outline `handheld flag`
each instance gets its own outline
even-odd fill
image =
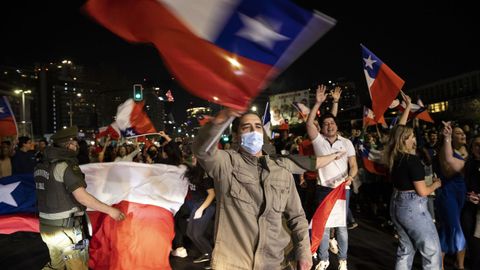
[[[96,138],[100,138],[105,137],[109,135],[113,140],[118,140],[121,136],[121,134],[118,126],[116,122],[113,122],[113,123],[107,126],[101,127],[99,128],[99,132],[96,136]]]
[[[271,120],[270,107],[269,102],[267,102],[264,114],[262,118],[263,127],[268,137],[271,138],[272,134],[271,127]]]
[[[379,175],[384,176],[387,174],[387,167],[382,164],[381,163],[381,152],[378,150],[373,149],[369,149],[365,147],[363,143],[359,143],[358,150],[363,162],[363,164],[366,170],[371,173]]]
[[[364,128],[371,125],[375,125],[378,123],[383,124],[381,125],[386,125],[385,118],[384,120],[383,114],[378,121],[379,122],[375,121],[375,116],[374,112],[370,109],[368,107],[364,106],[363,117],[363,126]]]
[[[287,0],[258,1],[250,0],[190,0],[89,0],[84,6],[87,13],[103,26],[128,41],[142,43],[153,43],[161,55],[166,65],[185,88],[198,97],[238,110],[245,110],[251,101],[272,80],[315,42],[335,25],[335,20],[319,12],[312,13],[297,6]]]
[[[346,182],[344,182],[337,187],[328,194],[321,203],[316,210],[311,222],[312,229],[311,234],[312,234],[311,241],[311,251],[313,255],[316,252],[320,244],[326,227],[331,227],[346,226],[346,192],[345,190]]]
[[[0,137],[5,136],[15,136],[18,134],[17,129],[18,131],[17,126],[14,115],[7,98],[6,96],[2,96],[0,99]]]
[[[144,102],[134,102],[133,99],[129,99],[126,101],[117,108],[116,122],[120,130],[125,137],[132,137],[138,135],[157,132],[155,128],[147,115],[143,110]]]
[[[374,120],[379,122],[379,120],[392,102],[397,96],[404,84],[404,81],[396,74],[383,62],[363,45],[361,45],[362,49],[362,57],[364,64],[364,71],[372,103],[372,108],[375,115]]]
[[[412,119],[413,118],[417,118],[424,121],[432,123],[434,123],[434,120],[433,120],[428,112],[427,107],[426,108],[420,98],[417,100],[417,104],[412,103],[408,118],[408,120]],[[400,102],[398,99],[394,99],[389,107],[389,108],[399,110],[397,111],[404,112],[406,107],[406,103],[404,101]]]
[[[305,122],[310,112],[310,108],[309,108],[304,104],[300,102],[293,102],[292,104],[295,109],[297,109],[297,110],[301,116],[301,117]]]

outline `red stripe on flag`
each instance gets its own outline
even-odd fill
[[[382,64],[374,81],[370,88],[370,92],[372,99],[372,108],[375,115],[374,119],[378,122],[380,118],[391,104],[393,100],[397,97],[400,91],[404,84],[404,81],[396,74],[385,64]]]
[[[145,111],[143,110],[144,104],[143,102],[138,102],[140,103],[135,103],[135,104],[130,115],[130,122],[136,133],[139,134],[153,133],[157,132],[151,121]]]
[[[201,98],[215,102],[234,109],[243,110],[248,107],[251,99],[256,96],[267,83],[267,79],[277,75],[275,69],[268,65],[235,55],[195,35],[173,14],[159,2],[151,0],[89,0],[84,7],[91,16],[108,29],[127,40],[134,42],[150,42],[154,44],[162,56],[164,61],[189,92]],[[241,69],[235,69],[227,59],[236,59],[241,65]]]
[[[324,232],[326,223],[335,204],[338,199],[344,199],[345,201],[346,195],[345,190],[346,182],[344,182],[329,193],[324,199],[318,207],[312,219],[311,244],[311,251],[313,255],[316,252],[321,242]]]
[[[21,231],[32,232],[39,232],[39,222],[38,217],[34,214],[13,214],[9,215],[0,215],[0,234],[10,234]]]
[[[155,206],[123,201],[118,204],[112,205],[126,214],[126,219],[120,222],[114,220],[105,214],[97,212],[89,212],[89,216],[92,222],[93,236],[91,240],[89,253],[90,257],[89,263],[89,267],[93,269],[100,270],[125,269],[123,270],[140,269],[171,269],[169,262],[169,256],[171,249],[171,245],[174,235],[174,223],[173,216],[171,212],[163,208]]]

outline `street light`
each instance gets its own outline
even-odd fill
[[[22,113],[21,117],[22,119],[22,123],[26,123],[25,116],[26,116],[25,99],[25,94],[30,94],[32,93],[31,90],[26,90],[18,89],[13,91],[15,92],[13,93],[17,94],[21,94],[22,96]]]

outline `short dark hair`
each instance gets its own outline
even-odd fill
[[[18,147],[21,148],[22,148],[24,144],[28,143],[29,140],[30,142],[31,138],[27,136],[20,136],[18,139]]]
[[[255,112],[251,111],[247,111],[239,117],[235,118],[232,124],[232,131],[236,133],[239,133],[240,123],[241,119],[246,115],[250,114],[255,115],[260,118],[261,121],[263,119]]]
[[[320,126],[322,126],[325,119],[332,118],[334,121],[336,125],[336,118],[332,113],[328,112],[323,114],[319,117],[319,121],[318,121]]]
[[[44,142],[46,146],[47,145],[48,147],[48,141],[44,138],[43,138],[38,141],[40,142]]]

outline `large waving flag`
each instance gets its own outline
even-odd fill
[[[22,174],[1,178],[0,181],[0,234],[9,234],[20,231],[39,232],[38,218],[34,215],[38,211],[36,207],[36,199],[34,178],[32,174]]]
[[[151,121],[148,116],[143,110],[144,104],[143,102],[134,102],[133,99],[129,99],[126,101],[117,108],[116,122],[120,130],[125,137],[130,137],[138,135],[157,132]]]
[[[358,150],[363,162],[364,167],[368,172],[379,175],[385,176],[387,173],[387,167],[381,163],[382,154],[381,151],[374,149],[370,149],[366,147],[363,143],[359,143]]]
[[[248,107],[251,100],[274,78],[287,67],[318,39],[334,26],[335,20],[319,12],[312,13],[297,6],[287,0],[256,1],[252,0],[89,0],[85,6],[86,11],[101,24],[116,34],[131,42],[153,43],[160,53],[165,63],[178,79],[191,93],[200,97],[234,109],[244,110]]]
[[[372,103],[372,108],[375,115],[374,119],[378,122],[392,102],[397,96],[404,84],[404,81],[396,74],[383,62],[363,45],[361,45],[362,49],[362,57],[364,64],[364,71]]]
[[[17,131],[17,127],[14,115],[7,98],[6,96],[2,96],[0,99],[0,137],[5,136],[16,136],[18,132]]]
[[[101,269],[170,269],[169,260],[169,255],[174,234],[174,225],[173,216],[182,205],[188,190],[188,180],[183,177],[186,170],[185,166],[179,167],[161,164],[154,165],[128,162],[117,162],[115,163],[97,163],[81,165],[81,170],[85,174],[87,185],[87,191],[103,202],[116,207],[126,214],[126,219],[120,222],[116,222],[107,215],[94,211],[88,212],[92,222],[93,233],[89,252],[90,258],[89,267],[96,270]]]
[[[316,210],[311,222],[311,228],[312,226],[311,235],[311,251],[313,255],[316,252],[321,242],[324,232],[325,228],[338,227],[342,226],[346,226],[346,192],[345,188],[346,186],[346,182],[344,182],[337,187],[328,194],[321,203]]]

